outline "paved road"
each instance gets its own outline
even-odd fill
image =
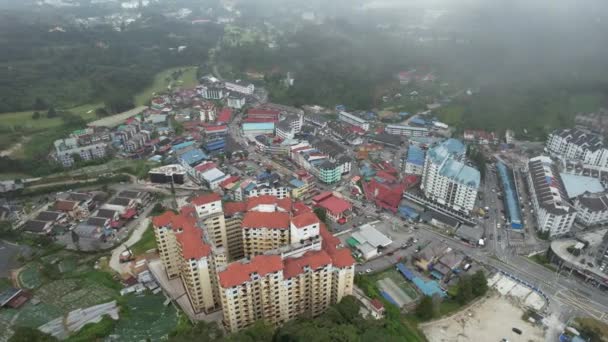
[[[120,262],[120,254],[125,250],[125,246],[131,246],[139,241],[147,228],[150,222],[150,218],[146,217],[138,223],[129,239],[112,250],[109,266],[114,270],[120,274],[124,272],[123,268]]]

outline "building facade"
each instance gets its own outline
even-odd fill
[[[385,127],[385,132],[388,134],[404,136],[411,137],[423,137],[429,135],[429,130],[424,127],[407,126],[401,125],[396,125],[390,124]]]
[[[549,157],[539,156],[529,160],[527,167],[527,175],[528,185],[530,189],[530,198],[536,214],[537,224],[537,229],[541,232],[546,233],[551,237],[561,236],[569,232],[576,217],[576,210],[567,195],[557,167]]]
[[[448,139],[437,146],[429,150],[426,156],[422,176],[421,188],[427,198],[442,205],[446,206],[454,210],[469,214],[474,208],[480,183],[480,175],[479,171],[467,165],[461,160],[464,156],[466,148],[462,143],[454,139]]]
[[[553,156],[567,162],[579,162],[585,165],[604,169],[608,167],[608,150],[604,146],[602,138],[598,135],[577,129],[561,129],[553,132],[549,135],[546,144],[546,150]]]
[[[338,120],[349,124],[352,125],[359,127],[365,131],[369,131],[370,125],[368,121],[357,116],[346,112],[341,110],[338,114]]]
[[[581,224],[587,227],[602,225],[608,223],[608,195],[605,193],[597,193],[593,194],[585,193],[576,198],[574,201],[574,206],[576,210],[576,221]]]

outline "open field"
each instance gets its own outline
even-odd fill
[[[492,296],[475,304],[469,308],[452,316],[432,322],[420,325],[429,341],[439,342],[480,341],[499,341],[504,338],[514,342],[540,341],[544,340],[544,332],[542,328],[522,320],[523,310],[513,304],[506,299],[496,296]],[[511,328],[517,328],[523,331],[521,335],[514,333]]]
[[[198,84],[197,75],[197,67],[193,66],[187,66],[185,67],[178,67],[165,70],[155,75],[153,83],[151,85],[135,96],[134,101],[136,106],[145,105],[153,96],[156,93],[167,91],[169,86],[192,87]],[[181,70],[184,72],[178,80],[173,80],[171,75],[175,72]]]
[[[0,126],[9,127],[21,127],[22,129],[34,131],[61,126],[64,123],[60,117],[50,118],[46,118],[46,111],[40,110],[41,118],[36,120],[32,119],[33,110],[29,111],[4,113],[0,113]],[[88,121],[95,119],[95,110],[103,105],[101,104],[89,104],[70,108],[58,108],[57,111],[67,111],[79,116]]]

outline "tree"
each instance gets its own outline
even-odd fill
[[[33,109],[36,110],[43,110],[47,108],[47,103],[42,99],[38,97],[37,97],[33,105]]]
[[[100,107],[95,110],[96,117],[97,116],[99,118],[105,117],[109,115],[108,111],[104,107]]]
[[[327,216],[326,211],[322,208],[315,208],[313,211],[322,222],[327,223]]]
[[[40,112],[36,111],[34,113],[33,111],[32,118],[32,119],[37,120],[41,118],[41,116]]]
[[[458,285],[457,284],[458,290],[456,296],[457,302],[461,304],[465,304],[469,302],[469,301],[473,299],[473,292],[471,278],[464,275],[459,278]]]
[[[416,316],[422,320],[428,320],[432,319],[435,315],[434,303],[432,297],[428,296],[424,296],[420,302],[418,304],[415,309],[415,312]]]
[[[47,112],[47,118],[53,118],[57,116],[57,113],[54,107],[52,106],[50,106]]]
[[[478,270],[478,271],[474,273],[471,279],[472,286],[472,290],[475,297],[482,296],[486,294],[488,290],[488,286],[486,277],[483,271],[482,270]]]
[[[8,342],[54,342],[59,340],[54,337],[42,332],[37,329],[28,327],[18,327],[14,329],[14,333],[8,340]]]

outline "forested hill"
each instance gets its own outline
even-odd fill
[[[6,13],[0,17],[0,101],[0,113],[36,109],[35,102],[60,107],[71,107],[87,103],[124,103],[132,101],[133,95],[150,83],[158,71],[174,66],[199,65],[207,60],[209,48],[215,45],[222,32],[222,28],[214,24],[195,26],[157,16],[145,17],[129,25],[122,33],[107,26],[98,26],[91,28],[78,26],[54,25],[52,20],[37,21],[25,16]],[[177,53],[177,46],[188,46],[183,52]]]

